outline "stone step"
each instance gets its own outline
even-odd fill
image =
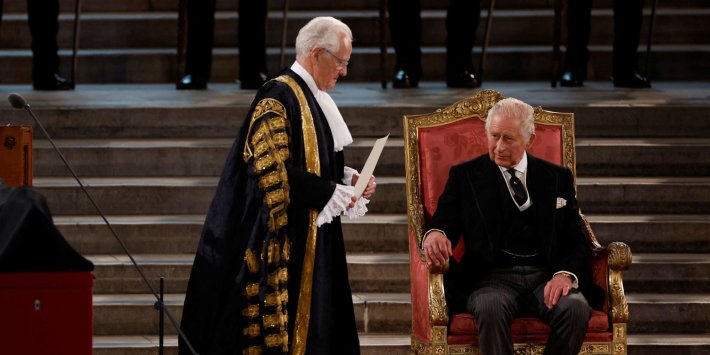
[[[137,336],[94,336],[93,344],[94,344],[93,354],[98,355],[153,355],[158,352],[159,344],[159,339],[157,335],[139,335]],[[410,355],[411,337],[408,333],[390,334],[381,334],[359,333],[360,349],[360,354],[365,355]],[[177,336],[173,335],[166,335],[164,345],[164,355],[177,355]]]
[[[79,42],[81,49],[176,48],[177,39],[177,11],[123,12],[85,12],[81,16],[81,30]],[[552,8],[534,9],[500,9],[495,12],[489,45],[501,46],[530,45],[552,46],[554,14]],[[707,44],[710,31],[703,25],[710,16],[710,10],[694,8],[660,8],[656,14],[653,44]],[[287,47],[293,47],[298,30],[315,16],[335,16],[350,26],[356,39],[355,46],[378,47],[380,42],[379,23],[379,13],[377,9],[351,9],[346,6],[337,10],[302,10],[289,13],[287,33]],[[25,14],[9,14],[4,16],[3,30],[15,35],[3,38],[0,48],[15,49],[30,49],[31,38]],[[238,44],[237,29],[239,17],[236,11],[220,11],[215,14],[214,48],[233,47]],[[446,34],[445,25],[446,10],[422,10],[422,27],[428,30],[422,32],[422,46],[444,46]],[[590,39],[590,45],[603,45],[611,43],[613,36],[613,11],[609,9],[593,9]],[[281,31],[283,19],[281,11],[271,11],[268,16],[266,39],[267,46],[279,48],[281,43]],[[62,14],[59,24],[58,43],[60,48],[71,48],[73,43],[74,14]],[[476,42],[479,47],[483,40],[483,25],[479,25]],[[651,14],[647,11],[644,21],[648,22]],[[487,10],[482,10],[482,18],[487,17]],[[641,37],[646,38],[646,25]],[[391,47],[391,41],[388,34],[386,40]]]
[[[656,292],[661,293],[701,292],[710,293],[710,253],[695,254],[683,253],[674,254],[656,253],[634,253],[632,267],[624,273],[624,287],[627,292],[642,293]]]
[[[577,181],[580,205],[584,213],[597,214],[710,214],[710,181],[703,177],[614,178],[600,177],[579,177]],[[205,214],[212,199],[217,181],[217,177],[148,177],[136,178],[124,177],[120,178],[82,178],[83,182],[103,211],[108,214]],[[82,194],[75,180],[61,177],[51,178],[37,177],[34,181],[34,186],[47,197],[50,206],[56,215],[82,215],[96,213],[87,198]],[[406,213],[405,177],[378,176],[378,190],[368,207],[371,213]]]
[[[632,246],[632,252],[651,253],[706,253],[710,252],[707,237],[710,233],[710,217],[703,215],[587,215],[598,240],[604,245],[614,241],[624,241]],[[204,215],[159,215],[155,216],[108,216],[109,221],[127,245],[130,251],[138,253],[150,253],[156,250],[162,250],[168,253],[194,253],[197,245],[204,219]],[[342,219],[343,227],[348,252],[363,252],[375,250],[382,252],[400,252],[406,250],[407,216],[402,214],[385,215],[381,214],[369,214],[357,220]],[[67,240],[80,252],[86,254],[103,254],[123,252],[99,216],[55,216],[54,221]]]
[[[633,253],[710,253],[710,245],[707,241],[710,234],[710,215],[673,215],[587,215],[597,238],[603,246],[614,241],[623,241],[630,245]],[[190,254],[196,251],[205,215],[128,215],[126,216],[108,216],[108,220],[131,252],[139,254],[149,254],[159,250],[169,254]],[[360,253],[376,251],[385,253],[402,252],[408,251],[407,228],[407,216],[403,214],[369,214],[357,220],[342,219],[347,252]],[[122,249],[99,216],[55,216],[54,221],[66,239],[76,250],[83,254],[110,254],[123,253]]]
[[[75,81],[79,84],[124,83],[174,83],[176,78],[176,66],[175,49],[171,48],[143,49],[89,49],[80,51]],[[504,81],[546,81],[550,79],[552,55],[550,46],[492,46],[488,50],[485,80]],[[699,44],[695,45],[656,45],[647,74],[652,81],[709,81],[710,75],[705,63],[710,62],[710,45]],[[380,70],[372,70],[380,67],[379,49],[375,47],[356,47],[353,51],[347,77],[341,82],[369,82],[376,83],[380,81]],[[5,63],[0,69],[3,84],[30,83],[31,56],[29,50],[1,50],[0,62]],[[212,83],[233,83],[238,73],[238,50],[234,48],[216,48],[213,52]],[[587,79],[591,81],[609,81],[611,74],[611,45],[590,46],[591,55]],[[427,64],[422,76],[423,81],[444,82],[445,49],[441,47],[422,47],[422,62]],[[277,73],[280,68],[280,52],[278,48],[267,48],[267,67]],[[70,50],[61,50],[59,54],[61,58],[60,73],[70,73]],[[393,73],[394,52],[390,50],[386,72]],[[292,63],[295,57],[293,49],[287,49],[285,62]],[[644,54],[640,54],[640,62],[645,62]],[[474,49],[474,56],[478,57],[478,49]]]
[[[591,223],[594,233],[602,245],[615,241],[624,241],[630,246],[633,253],[710,253],[710,215],[688,215],[670,214],[668,215],[587,215]]]
[[[234,139],[247,113],[248,107],[254,96],[254,90],[239,90],[237,84],[211,84],[207,91],[177,91],[172,84],[129,84],[93,85],[85,84],[70,92],[34,92],[27,85],[3,86],[3,91],[21,93],[54,139],[189,138],[225,138]],[[484,88],[497,90],[504,96],[515,97],[534,105],[553,111],[575,113],[576,138],[649,138],[653,137],[710,138],[710,115],[708,115],[707,84],[686,82],[674,83],[666,82],[654,83],[654,90],[620,90],[607,83],[595,82],[585,83],[586,87],[571,89],[551,89],[548,82],[484,82]],[[395,137],[402,137],[402,116],[430,113],[472,95],[476,91],[459,89],[449,89],[442,83],[423,82],[417,90],[381,90],[377,83],[339,83],[332,93],[354,137],[381,137],[388,133]],[[0,113],[4,123],[33,124],[31,117],[25,112],[0,105]],[[45,138],[37,128],[34,136],[40,140]]]
[[[220,176],[226,158],[234,140],[229,138],[197,138],[191,139],[177,138],[173,139],[63,139],[54,141],[79,176],[107,177],[114,176]],[[655,138],[637,139],[607,138],[603,139],[581,138],[576,140],[577,164],[577,176],[710,176],[710,138]],[[36,177],[67,176],[69,172],[47,140],[34,140],[33,172]],[[404,142],[402,138],[393,137],[389,139],[375,171],[376,175],[395,176],[405,176]],[[374,143],[374,139],[357,138],[347,149],[347,165],[359,169],[363,166]]]
[[[676,331],[686,334],[706,334],[710,323],[710,297],[706,294],[656,294],[650,293],[638,294],[627,292],[630,317],[628,328],[630,334],[668,333]],[[158,334],[159,313],[154,309],[155,298],[151,295],[142,294],[136,295],[118,294],[114,295],[94,295],[94,335],[127,335]],[[358,331],[362,333],[402,333],[411,330],[411,302],[409,293],[353,293],[353,300]],[[181,316],[184,294],[166,294],[165,301],[172,316],[178,323]],[[166,333],[175,335],[176,331],[166,316]]]
[[[690,334],[705,333],[710,322],[707,311],[710,306],[710,300],[706,294],[687,294],[679,295],[657,294],[639,294],[627,293],[630,311],[632,318],[629,324],[629,332],[633,334],[656,333],[667,333],[671,331],[681,331]],[[158,334],[158,312],[154,310],[155,297],[147,294],[94,295],[94,335],[125,335]],[[358,330],[361,334],[407,332],[411,326],[411,305],[408,293],[385,294],[377,293],[353,293],[353,299]],[[179,322],[181,316],[184,294],[166,294],[165,298],[167,307],[172,316]],[[176,334],[166,315],[166,334]]]
[[[348,253],[347,258],[350,284],[354,292],[407,292],[409,288],[409,262],[407,254],[395,253]],[[126,254],[85,255],[95,266],[94,292],[99,294],[114,293],[142,293],[149,292],[149,288],[144,282]],[[186,288],[195,254],[139,254],[133,256],[152,286],[156,291],[160,277],[165,277],[165,288],[172,293],[184,293]]]
[[[627,298],[630,313],[629,332],[639,334],[677,332],[687,334],[703,334],[707,335],[710,330],[710,296],[707,292],[696,294],[658,294],[648,293],[640,294],[627,292]]]
[[[624,281],[626,292],[643,293],[653,292],[680,293],[708,292],[710,288],[710,254],[657,254],[634,253],[632,268],[624,273]],[[408,255],[404,253],[381,253],[372,251],[368,253],[348,253],[347,258],[350,284],[354,292],[409,292],[409,262]],[[112,293],[145,293],[149,290],[125,254],[105,254],[103,255],[86,255],[95,265],[95,274],[94,292],[99,294]],[[190,275],[194,254],[135,254],[134,258],[156,290],[160,277],[165,277],[166,289],[172,293],[184,293]]]
[[[105,139],[57,140],[55,142],[79,176],[220,176],[234,139],[228,138],[201,138],[199,139]],[[33,143],[35,154],[33,172],[35,176],[67,176],[68,171],[48,141],[38,140]],[[393,138],[388,141],[374,173],[386,176],[404,174],[403,139]],[[357,138],[348,148],[347,157],[348,165],[358,170],[362,168],[374,144],[374,139]]]
[[[159,330],[159,314],[154,307],[156,299],[152,294],[113,294],[109,295],[95,295],[93,299],[94,311],[94,335],[128,335],[157,334]],[[364,334],[407,332],[411,327],[411,305],[409,293],[353,293],[353,301],[358,331]],[[178,324],[182,316],[182,308],[184,300],[184,294],[166,294],[164,298],[168,310]],[[177,333],[166,314],[165,323],[165,332],[172,335]]]
[[[628,337],[628,355],[664,355],[668,354],[679,355],[691,355],[706,354],[710,353],[710,337],[706,334],[694,335],[696,334],[630,334]]]
[[[84,0],[82,4],[82,10],[86,12],[102,12],[123,11],[127,12],[146,11],[176,11],[179,3],[169,0],[125,0],[108,2],[101,0]],[[345,7],[353,9],[373,9],[379,6],[379,0],[351,0],[346,3],[332,0],[313,0],[309,1],[289,3],[289,9],[294,10],[329,9],[341,9]],[[550,8],[551,4],[548,0],[511,0],[495,4],[498,9],[518,8]],[[705,4],[704,0],[675,0],[677,1],[660,3],[658,8],[684,8],[691,7],[702,8]],[[22,0],[5,0],[5,13],[20,13],[26,11],[26,2]],[[422,8],[427,9],[444,9],[448,5],[436,0],[421,0]],[[216,6],[217,10],[237,10],[237,3],[229,0],[216,0]],[[66,1],[60,1],[60,8],[62,12],[74,12],[74,2]],[[614,0],[601,0],[594,3],[594,8],[611,8]],[[268,6],[272,10],[281,10],[283,6],[283,1],[271,1]],[[487,9],[488,4],[484,2],[482,6]]]
[[[710,336],[705,335],[681,334],[628,334],[628,355],[690,355],[707,354],[710,350]],[[93,342],[95,355],[152,355],[157,352],[159,341],[157,336],[151,335],[141,336],[95,336]],[[362,355],[410,355],[411,334],[404,334],[360,334],[361,351]],[[169,334],[165,340],[165,355],[177,355],[177,337]]]
[[[201,215],[173,215],[137,216],[108,216],[109,221],[130,252],[140,254],[150,254],[158,250],[168,254],[194,254],[198,244],[205,216]],[[405,252],[408,248],[406,215],[396,214],[368,214],[358,219],[352,220],[346,218],[342,219],[343,230],[347,251],[353,253],[362,253],[375,251],[387,253]],[[68,242],[81,254],[120,254],[124,251],[99,216],[55,216],[54,221]]]

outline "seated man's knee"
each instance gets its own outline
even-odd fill
[[[591,316],[592,310],[583,295],[579,292],[572,292],[564,297],[560,298],[556,307],[555,313],[557,314],[557,318],[564,318],[564,321],[571,324],[582,324],[586,325]]]
[[[504,294],[498,292],[488,291],[481,292],[477,291],[469,295],[468,304],[468,309],[475,317],[478,323],[485,322],[497,322],[507,323],[511,322],[517,309],[515,300],[508,297]]]

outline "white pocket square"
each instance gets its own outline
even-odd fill
[[[557,197],[556,202],[556,208],[558,209],[563,207],[566,206],[567,201],[566,200],[566,199],[559,197]]]

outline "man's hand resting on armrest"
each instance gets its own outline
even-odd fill
[[[452,254],[452,248],[451,243],[448,239],[442,232],[435,230],[430,230],[425,236],[422,247],[426,260],[429,265],[439,266],[447,263],[449,258]]]

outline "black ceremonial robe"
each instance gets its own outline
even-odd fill
[[[359,354],[359,344],[347,271],[342,231],[339,217],[317,229],[315,222],[317,214],[325,206],[343,175],[343,153],[334,153],[332,133],[324,115],[304,81],[291,70],[286,70],[282,76],[267,83],[258,91],[248,115],[230,152],[206,219],[187,290],[181,327],[194,348],[199,354]],[[179,343],[180,355],[192,354],[182,338]]]

